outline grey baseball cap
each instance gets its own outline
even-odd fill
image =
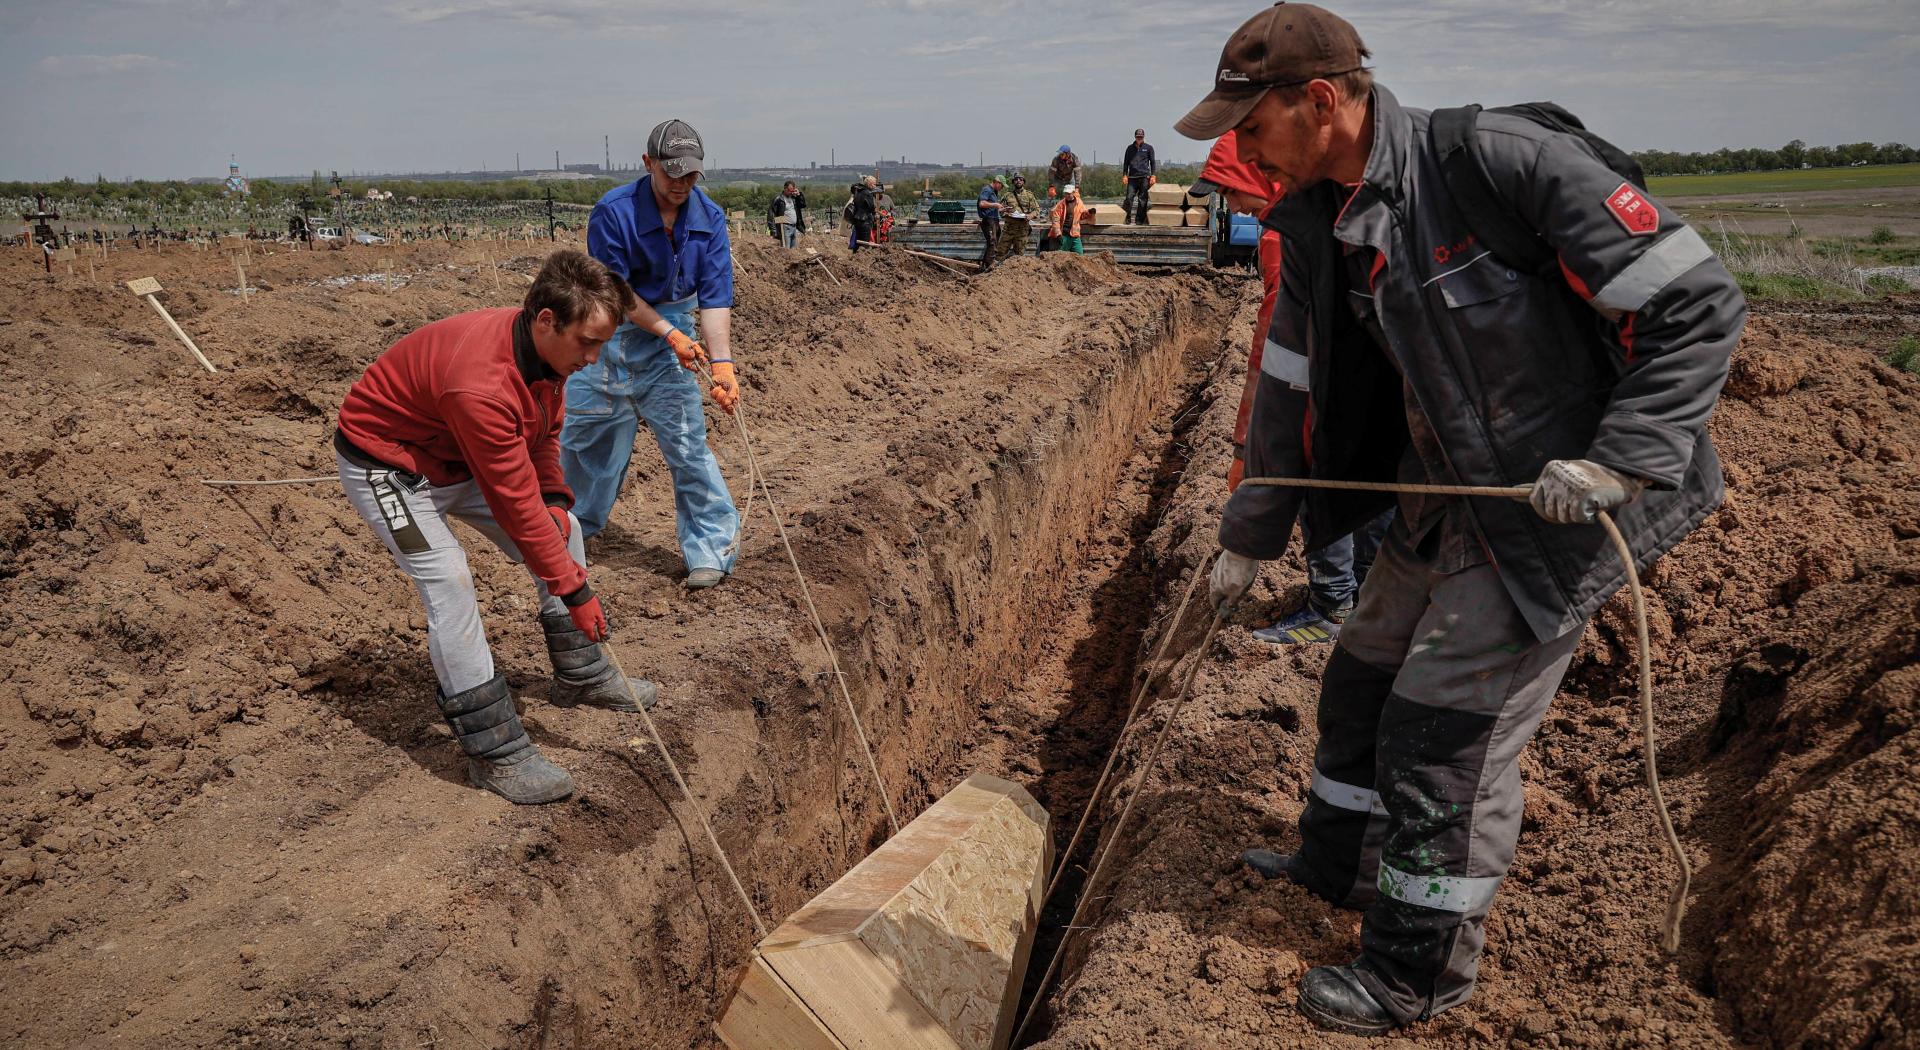
[[[670,119],[655,126],[649,136],[647,146],[647,155],[659,162],[669,177],[679,178],[691,173],[703,173],[704,149],[700,134],[689,124],[679,119]]]

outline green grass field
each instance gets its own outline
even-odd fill
[[[1920,164],[1903,164],[1793,170],[1712,175],[1657,176],[1649,179],[1648,191],[1660,197],[1749,194],[1920,187]]]

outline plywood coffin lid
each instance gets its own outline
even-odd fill
[[[759,951],[766,954],[854,938],[881,913],[883,906],[906,890],[950,844],[1001,804],[1013,804],[1033,823],[1044,828],[1049,820],[1044,809],[1019,785],[988,774],[976,773],[943,799],[943,804],[929,808],[842,878],[789,917],[760,944]]]

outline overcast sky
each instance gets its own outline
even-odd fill
[[[650,125],[669,116],[690,120],[705,136],[711,165],[766,166],[907,156],[918,161],[1037,163],[1065,142],[1087,159],[1115,160],[1140,125],[1165,159],[1199,158],[1204,147],[1178,138],[1169,125],[1204,94],[1225,36],[1260,7],[1253,2],[1066,0],[814,0],[780,5],[732,0],[0,0],[0,179],[222,176],[230,152],[248,174],[510,168],[517,150],[525,167],[600,160],[604,133],[617,163],[637,163]],[[1920,143],[1920,0],[1364,0],[1336,5],[1373,49],[1379,78],[1411,106],[1555,99],[1626,148],[1701,149],[1861,141]]]

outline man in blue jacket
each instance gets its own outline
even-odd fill
[[[697,186],[705,153],[700,135],[684,121],[668,120],[653,128],[644,160],[648,175],[607,193],[591,211],[587,251],[632,286],[639,302],[594,364],[574,374],[566,384],[566,416],[560,439],[563,470],[575,496],[574,513],[587,537],[603,530],[627,473],[639,420],[646,420],[673,478],[678,539],[688,569],[687,588],[714,587],[731,571],[739,518],[709,446],[700,386],[692,371],[700,360],[710,360],[715,401],[730,412],[740,397],[729,341],[734,285],[726,213]],[[695,341],[696,310],[706,346]]]

